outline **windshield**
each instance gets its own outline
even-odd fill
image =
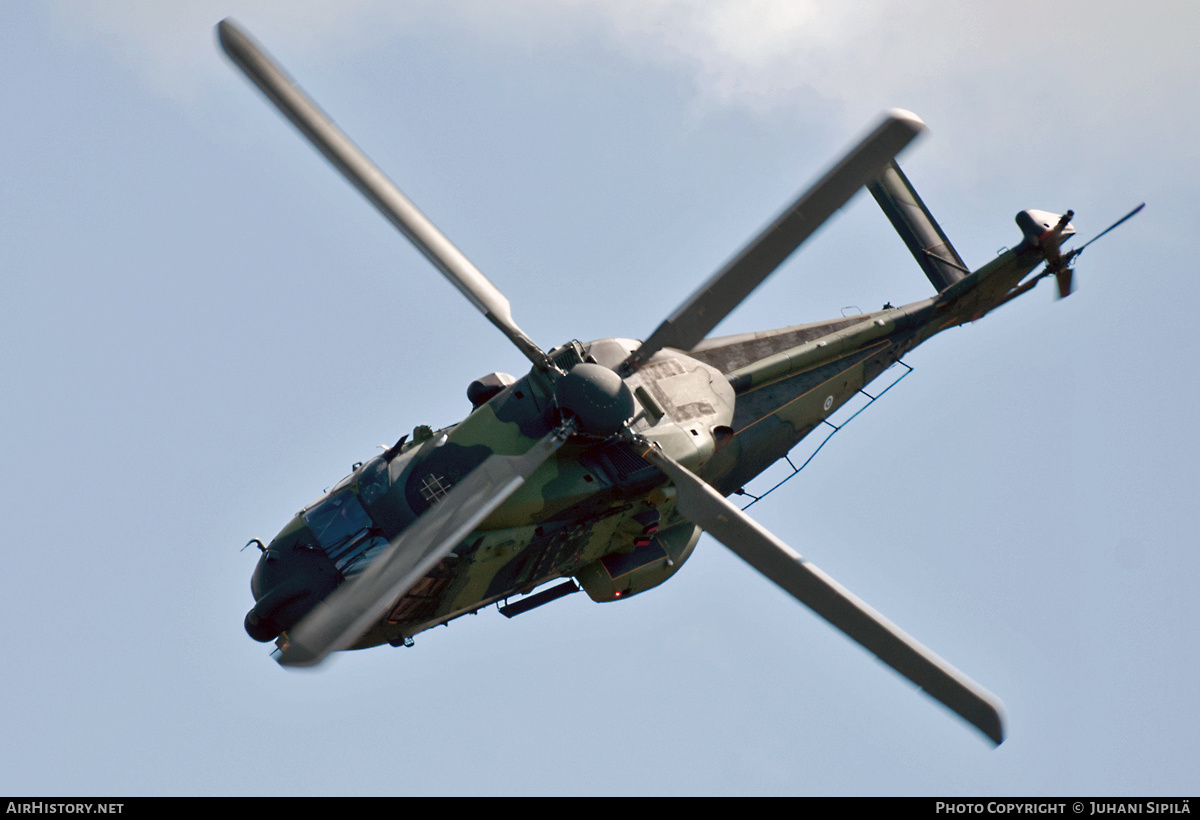
[[[327,497],[304,512],[303,516],[319,545],[343,574],[348,574],[369,552],[373,555],[386,544],[386,540],[370,532],[371,520],[354,492],[347,488]]]

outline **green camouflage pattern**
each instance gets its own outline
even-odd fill
[[[1044,258],[1028,246],[1004,253],[934,297],[897,308],[782,329],[706,340],[687,354],[666,348],[625,379],[637,399],[638,414],[630,427],[644,441],[653,442],[727,496],[737,491],[783,456],[833,412],[912,349],[943,329],[974,320],[1031,286],[1020,284]],[[427,629],[562,578],[574,578],[595,602],[620,600],[657,586],[677,571],[693,551],[701,530],[675,512],[674,489],[628,439],[574,436],[472,534],[388,609],[387,615],[358,639],[353,648],[402,642]],[[463,422],[438,430],[418,426],[410,440],[361,466],[328,494],[354,493],[370,517],[377,539],[392,539],[491,454],[522,454],[560,423],[554,389],[555,374],[535,368],[475,408]],[[585,344],[571,342],[548,355],[564,371],[585,360],[614,368],[638,345],[634,340],[607,339]],[[278,552],[313,536],[305,516],[325,499],[298,515],[267,547]],[[369,554],[345,574],[361,571],[370,559]]]

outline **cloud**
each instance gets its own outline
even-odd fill
[[[1200,57],[1189,41],[1200,24],[1200,4],[1089,2],[1078,0],[1017,0],[966,4],[872,0],[851,4],[821,0],[517,0],[501,4],[486,0],[387,2],[380,0],[195,0],[167,3],[150,0],[73,0],[56,4],[56,20],[63,32],[100,42],[158,94],[186,101],[224,82],[226,68],[213,58],[213,24],[231,15],[289,60],[364,51],[415,30],[451,32],[455,40],[522,50],[568,50],[586,41],[624,61],[688,77],[700,109],[736,107],[758,115],[811,117],[814,100],[823,102],[820,113],[857,125],[887,106],[910,107],[933,121],[934,112],[949,109],[977,133],[1030,126],[1052,136],[1061,121],[1108,130],[1140,122],[1159,139],[1182,151],[1200,135],[1195,114],[1175,102],[1190,95],[1200,72]],[[1139,137],[1137,127],[1122,129],[1128,152]]]
[[[324,53],[329,49],[352,46],[355,40],[385,38],[397,15],[386,13],[386,4],[374,0],[287,0],[234,0],[188,0],[166,3],[151,0],[66,0],[52,4],[55,26],[68,37],[100,43],[117,61],[129,67],[151,92],[186,103],[220,85],[228,71],[214,56],[216,23],[229,15],[255,29],[257,23],[270,31],[272,46],[296,54]]]

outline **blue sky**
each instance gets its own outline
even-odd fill
[[[1194,597],[1198,557],[1193,312],[1200,299],[1194,261],[1200,164],[1195,7],[1176,3],[878,3],[766,2],[311,3],[7,3],[0,7],[0,56],[8,115],[0,126],[2,470],[7,592],[0,602],[5,647],[0,792],[34,794],[1187,794],[1197,790],[1200,669]],[[229,14],[246,27],[510,298],[518,323],[545,348],[574,337],[643,336],[889,107],[912,109],[931,127],[900,161],[969,265],[1020,239],[1012,218],[1021,208],[1072,209],[1084,240],[1145,199],[1146,211],[1080,257],[1077,294],[1059,303],[1046,285],[976,324],[944,333],[906,359],[917,371],[835,438],[805,472],[753,511],[769,529],[1005,701],[1010,737],[999,750],[708,539],[670,584],[604,607],[577,595],[508,622],[491,609],[420,636],[414,648],[345,654],[314,673],[283,671],[242,630],[255,554],[237,551],[250,537],[266,538],[376,447],[421,424],[446,425],[466,414],[465,385],[491,370],[520,373],[524,359],[273,112],[216,49],[211,26]],[[857,197],[716,332],[778,327],[925,297],[930,287],[873,201]]]

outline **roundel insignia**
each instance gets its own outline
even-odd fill
[[[833,403],[833,396],[831,395],[825,398],[823,407],[825,411],[829,411]]]

